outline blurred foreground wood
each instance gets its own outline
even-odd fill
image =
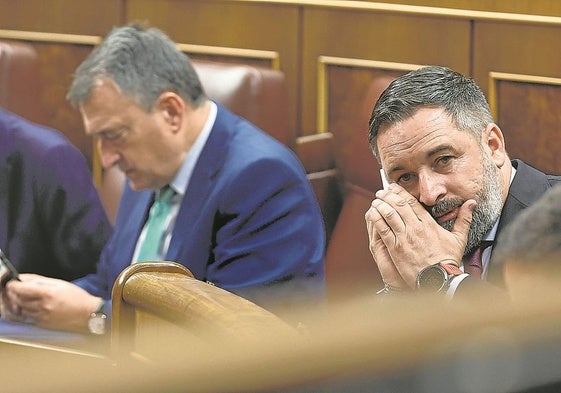
[[[320,313],[305,333],[284,335],[270,326],[247,327],[253,334],[225,341],[224,335],[208,331],[203,323],[192,336],[171,329],[143,331],[143,352],[148,358],[128,357],[114,361],[97,361],[81,356],[56,356],[49,352],[26,352],[14,347],[3,347],[0,356],[2,371],[1,383],[3,392],[124,392],[340,392],[387,391],[420,392],[518,392],[550,382],[561,382],[561,296],[555,288],[536,297],[519,299],[515,304],[495,302],[493,298],[478,299],[468,302],[451,302],[438,298],[393,299],[381,303],[374,296],[332,306],[328,315]],[[201,333],[205,341],[193,337]]]

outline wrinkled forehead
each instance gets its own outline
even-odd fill
[[[403,150],[422,142],[441,136],[446,136],[457,130],[450,117],[443,109],[431,108],[422,108],[410,116],[402,120],[384,125],[380,127],[377,139],[378,148],[380,152],[395,150]]]
[[[136,112],[140,111],[140,106],[131,98],[123,94],[116,84],[108,78],[98,80],[92,89],[88,100],[79,105],[79,110],[82,116],[86,133],[91,134],[110,129],[117,123],[121,123],[128,117],[132,111]]]
[[[407,119],[381,127],[377,139],[379,158],[384,169],[388,170],[398,164],[402,166],[404,162],[413,159],[423,158],[430,155],[437,150],[450,147],[454,148],[466,143],[470,133],[458,129],[444,109],[436,108],[422,108]]]

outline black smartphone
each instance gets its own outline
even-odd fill
[[[2,288],[4,287],[9,280],[14,279],[19,280],[19,276],[18,272],[12,264],[5,255],[0,248],[0,284]]]

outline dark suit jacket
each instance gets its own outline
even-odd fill
[[[324,295],[324,271],[323,262],[325,239],[322,217],[316,200],[301,164],[290,150],[246,121],[236,116],[218,104],[217,119],[195,167],[179,211],[166,259],[178,262],[189,268],[196,278],[209,281],[220,287],[241,295],[267,308],[274,308],[279,299],[303,300],[305,296]],[[152,198],[151,191],[135,192],[127,185],[120,203],[113,236],[104,251],[97,272],[75,282],[90,293],[108,299],[116,277],[131,261],[137,240],[145,222]]]
[[[552,175],[548,175],[534,168],[520,160],[515,159],[511,161],[516,170],[515,176],[510,186],[508,195],[502,210],[497,231],[495,238],[495,242],[499,241],[502,230],[512,222],[522,210],[528,207],[538,199],[549,189],[561,181],[561,176]],[[503,271],[503,267],[493,263],[492,257],[491,260],[487,281],[499,287],[504,287]],[[464,290],[476,284],[478,280],[468,277],[462,281],[457,292],[459,294],[460,287]]]
[[[30,272],[70,280],[94,271],[102,249],[111,233],[111,227],[92,181],[91,174],[81,153],[58,132],[29,122],[0,108],[0,247],[20,272]]]

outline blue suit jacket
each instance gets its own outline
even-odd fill
[[[324,273],[323,260],[325,245],[325,232],[319,207],[301,164],[291,150],[218,104],[217,118],[192,175],[179,211],[166,259],[178,262],[189,268],[196,278],[207,281],[245,297],[267,308],[283,307],[293,301],[302,302],[310,295],[316,300],[324,295]],[[150,191],[135,192],[127,184],[119,207],[113,236],[104,250],[96,273],[75,282],[91,293],[108,299],[116,277],[131,261],[137,240],[145,221],[153,197]]]
[[[81,153],[58,132],[32,123],[0,108],[0,247],[20,272],[30,272],[70,280],[94,272],[102,249],[111,233],[111,227],[92,181],[91,174]]]

